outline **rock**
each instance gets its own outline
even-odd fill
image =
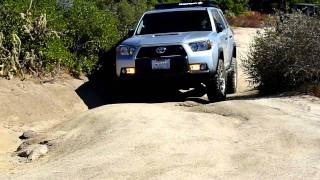
[[[29,130],[25,132],[18,138],[23,139],[28,139],[33,138],[37,136],[37,133],[33,131]]]
[[[28,145],[21,149],[17,154],[17,155],[21,157],[25,157],[29,159],[30,160],[34,160],[42,156],[48,152],[48,148],[47,145],[35,144],[31,144],[33,145]]]
[[[53,146],[53,143],[52,143],[47,140],[40,142],[39,144],[47,145],[48,147]]]
[[[48,152],[48,148],[47,145],[40,145],[38,146],[34,149],[32,151],[29,155],[28,158],[30,160],[34,160],[44,155]]]
[[[17,152],[21,151],[21,150],[26,148],[26,147],[30,145],[30,142],[28,141],[24,141],[24,143],[23,141],[17,149]]]
[[[20,149],[21,150],[17,152],[17,155],[21,157],[28,157],[35,148],[36,145],[26,145]]]

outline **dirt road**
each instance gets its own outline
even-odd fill
[[[86,111],[77,94],[71,91],[75,86],[63,85],[58,88],[66,90],[70,94],[57,98],[61,102],[58,107],[44,100],[43,104],[51,107],[52,111],[59,114],[56,119],[48,109],[45,114],[39,115],[30,114],[27,119],[29,123],[19,125],[19,110],[12,112],[10,117],[16,120],[9,127],[3,125],[12,122],[3,118],[10,115],[5,114],[0,118],[1,124],[7,135],[6,142],[11,145],[6,151],[7,155],[18,141],[15,135],[26,129],[31,128],[33,118],[37,126],[33,129],[44,134],[43,138],[49,140],[53,144],[47,155],[30,163],[18,163],[15,157],[8,157],[0,151],[0,161],[4,163],[2,170],[0,165],[0,179],[152,179],[320,179],[320,99],[312,96],[274,97],[256,97],[252,95],[241,70],[240,93],[229,97],[229,101],[211,104],[207,104],[205,98],[190,98],[186,101],[176,102],[150,103],[126,103],[105,105]],[[256,30],[239,28],[235,30],[241,57],[245,56],[249,42]],[[50,123],[45,124],[45,120],[39,117],[48,118]],[[57,100],[48,97],[55,105]],[[22,107],[21,103],[15,106]],[[13,103],[18,100],[12,99]]]

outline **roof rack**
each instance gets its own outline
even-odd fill
[[[180,8],[197,7],[218,7],[218,4],[216,2],[210,1],[203,1],[201,2],[193,2],[177,3],[163,3],[155,5],[155,9],[167,9]]]

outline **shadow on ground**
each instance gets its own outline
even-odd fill
[[[78,95],[88,107],[90,109],[109,104],[128,103],[154,103],[177,102],[192,101],[201,104],[206,104],[210,103],[205,96],[207,90],[203,86],[195,88],[188,90],[177,90],[169,87],[172,87],[172,85],[168,84],[159,85],[159,86],[147,84],[134,84],[136,83],[121,85],[114,81],[98,81],[90,80],[75,90]],[[229,95],[227,96],[227,100],[247,100],[261,98],[257,91],[248,91],[246,92]]]
[[[90,109],[109,104],[126,103],[152,103],[175,102],[180,102],[184,101],[189,100],[204,104],[209,103],[207,100],[201,98],[205,93],[205,88],[200,87],[195,89],[187,90],[182,91],[182,90],[171,89],[169,84],[164,84],[161,88],[161,86],[148,85],[144,84],[131,84],[121,85],[116,82],[102,82],[88,81],[78,88],[76,92],[88,107]]]

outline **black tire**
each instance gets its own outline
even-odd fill
[[[219,60],[216,72],[214,76],[206,83],[207,91],[207,95],[210,102],[217,102],[226,100],[226,72],[223,60],[221,59],[219,59]]]
[[[227,94],[231,94],[236,93],[237,89],[238,76],[237,65],[237,61],[235,57],[233,57],[231,63],[230,68],[228,72],[227,79]]]

